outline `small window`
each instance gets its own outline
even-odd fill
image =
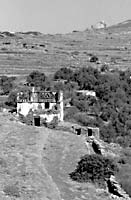
[[[49,102],[45,102],[45,109],[49,109],[50,105]]]

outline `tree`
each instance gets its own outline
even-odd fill
[[[75,72],[74,71],[73,79],[72,77],[73,81],[77,82],[80,88],[80,89],[89,90],[93,90],[97,84],[98,79],[99,75],[99,74],[98,70],[95,69],[91,67],[86,68],[84,67],[79,70]]]
[[[30,73],[28,77],[27,75],[27,82],[30,86],[41,87],[45,84],[46,78],[45,74],[38,71],[34,71]]]
[[[62,68],[55,73],[54,76],[54,80],[61,79],[68,80],[68,81],[72,79],[73,73],[73,71],[69,68],[63,67],[65,68]]]
[[[70,177],[74,180],[80,182],[86,182],[91,181],[95,183],[100,183],[104,184],[105,180],[106,179],[110,177],[110,175],[114,175],[115,171],[117,171],[117,167],[113,160],[110,159],[102,156],[102,155],[93,154],[91,155],[86,155],[82,157],[80,161],[79,161],[77,166],[74,172],[70,173]]]
[[[106,142],[110,143],[115,141],[117,133],[116,132],[114,128],[110,122],[108,125],[109,126],[102,125],[100,128],[100,135],[101,139],[102,139]]]
[[[0,80],[0,85],[2,90],[2,94],[6,95],[9,94],[10,90],[11,91],[13,87],[13,81],[14,81],[13,77],[2,76]]]
[[[9,106],[14,107],[16,108],[17,104],[17,93],[18,92],[14,91],[10,93],[8,98],[7,102],[4,103]]]

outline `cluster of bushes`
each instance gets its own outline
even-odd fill
[[[114,161],[108,158],[102,156],[102,155],[93,154],[91,155],[86,155],[82,157],[80,161],[79,161],[77,166],[74,172],[73,172],[69,174],[71,178],[75,181],[82,182],[91,182],[96,183],[101,185],[105,185],[105,181],[112,175],[113,175],[118,171],[118,167],[117,166],[114,162]]]
[[[85,113],[78,112],[74,115],[74,119],[80,124],[84,126],[98,127],[99,126],[99,122],[100,121],[96,120],[96,118],[91,118]]]
[[[12,198],[20,198],[20,191],[17,185],[9,185],[5,186],[3,190],[5,194],[6,195],[11,197]]]
[[[1,95],[8,95],[13,88],[13,82],[15,79],[15,77],[13,77],[1,76],[0,79],[0,85],[1,91]]]
[[[10,107],[16,108],[17,106],[17,92],[16,91],[12,91],[12,93],[11,91],[6,102],[5,101],[5,105],[9,106]]]
[[[40,89],[45,90],[50,90],[51,86],[51,83],[47,76],[45,74],[38,71],[34,71],[32,72],[28,75],[26,80],[29,86],[39,87]]]
[[[63,79],[67,79],[68,83],[75,82],[78,86],[77,88],[81,90],[94,90],[96,93],[97,101],[91,99],[90,101],[87,97],[77,96],[71,93],[70,97],[72,98],[71,102],[73,107],[74,106],[81,112],[86,112],[90,111],[97,115],[97,120],[102,123],[99,123],[101,135],[102,139],[107,142],[117,142],[122,145],[131,146],[131,105],[131,89],[130,91],[131,85],[131,73],[129,70],[125,71],[117,71],[113,73],[104,73],[104,74],[100,72],[96,69],[90,67],[86,68],[82,68],[73,72],[67,68],[61,69],[54,75],[54,78]],[[68,90],[66,86],[63,85],[63,89],[65,86],[67,91]]]
[[[102,73],[91,67],[86,68],[82,68],[78,70],[74,71],[68,68],[62,68],[54,74],[53,80],[63,80],[63,82],[54,82],[44,75],[46,74],[37,71],[33,71],[28,77],[27,75],[27,81],[29,85],[39,87],[43,90],[44,89],[48,90],[52,89],[56,91],[60,90],[64,90],[64,99],[71,99],[71,105],[76,108],[78,112],[94,113],[98,117],[94,120],[99,122],[101,137],[104,141],[109,142],[117,142],[122,145],[131,146],[131,100],[131,90],[130,92],[131,84],[131,72],[127,70],[123,72],[119,71],[112,73]],[[80,95],[78,96],[74,94],[74,90],[78,90],[76,89],[83,90],[92,90],[96,92],[97,101],[95,98]],[[16,107],[16,95],[13,91],[9,96],[7,103],[7,105]],[[1,86],[6,88],[11,87],[10,83],[7,78],[3,77],[1,80]],[[79,117],[77,116],[78,121],[85,125],[88,123],[84,120],[88,117],[82,118],[84,117],[79,115]],[[69,115],[67,112],[66,115],[67,119],[71,117]],[[5,89],[6,94],[10,91]],[[71,113],[72,118],[74,117]]]

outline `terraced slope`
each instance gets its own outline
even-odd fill
[[[0,73],[10,75],[25,75],[29,74],[33,70],[39,70],[44,72],[47,74],[53,74],[57,70],[62,67],[70,67],[75,68],[90,65],[94,66],[99,67],[105,62],[109,64],[110,68],[119,68],[124,69],[130,67],[131,57],[131,42],[130,44],[131,36],[131,24],[130,20],[125,22],[115,25],[106,29],[94,30],[88,30],[81,32],[74,32],[66,34],[60,34],[52,35],[48,34],[46,35],[39,33],[35,32],[19,33],[11,34],[7,32],[0,32]],[[94,54],[98,57],[102,64],[93,64],[89,62],[90,54]]]

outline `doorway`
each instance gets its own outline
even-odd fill
[[[92,129],[90,128],[88,128],[88,135],[89,137],[92,136]]]
[[[40,126],[40,116],[34,116],[34,125],[36,126]]]

